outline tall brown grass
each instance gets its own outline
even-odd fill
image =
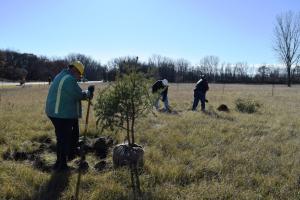
[[[272,85],[226,85],[223,92],[223,85],[211,84],[207,97],[209,101],[206,113],[190,111],[193,98],[193,84],[172,84],[169,90],[169,99],[172,107],[178,114],[157,113],[156,117],[151,115],[147,118],[137,122],[136,138],[138,143],[143,145],[145,149],[145,165],[140,177],[142,194],[140,199],[186,199],[190,200],[195,199],[300,199],[300,96],[300,86],[289,88],[282,86],[276,86],[272,97]],[[1,97],[0,106],[0,155],[8,150],[23,149],[29,150],[34,147],[34,142],[40,137],[50,137],[55,141],[53,126],[44,114],[44,107],[48,86],[23,87],[0,88]],[[30,161],[22,161],[4,160],[1,156],[0,161],[0,199],[42,199],[50,196],[55,199],[71,199],[75,189],[77,175],[74,169],[69,175],[58,178],[51,173],[41,171],[33,167]],[[127,169],[112,169],[111,153],[107,159],[108,166],[103,172],[98,172],[92,168],[98,160],[92,154],[87,157],[91,167],[89,171],[82,176],[80,199],[133,199],[130,183],[130,175]],[[248,98],[260,103],[260,107],[252,114],[243,113],[236,110],[235,102],[239,98]],[[89,126],[89,135],[112,135],[114,139],[123,142],[123,134],[116,135],[110,132],[99,133],[95,125],[95,118],[91,114]],[[42,156],[49,165],[53,164],[56,156],[52,153],[46,153]],[[225,104],[231,109],[229,113],[218,112],[216,108],[221,104]],[[65,184],[56,189],[55,185],[64,180]],[[84,119],[80,121],[82,131]],[[97,85],[98,90],[103,86]],[[75,166],[73,162],[69,164]]]

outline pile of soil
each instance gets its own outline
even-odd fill
[[[229,109],[227,105],[223,104],[221,104],[217,109],[218,111],[229,112]]]
[[[85,141],[83,137],[81,137],[79,141],[79,146],[81,147],[82,145],[83,150],[87,153],[94,153],[98,158],[102,159],[106,158],[108,153],[108,149],[113,146],[115,142],[114,142],[112,138],[108,137],[101,137],[93,138],[87,137]]]
[[[34,145],[38,147],[30,151],[18,150],[11,150],[9,147],[2,155],[3,160],[26,161],[30,161],[34,167],[42,171],[47,172],[51,171],[53,165],[46,164],[46,161],[42,158],[42,154],[47,153],[51,153],[56,154],[56,145],[54,141],[50,138],[40,138],[33,141],[35,142],[25,141],[31,144],[36,144]],[[115,142],[114,142],[112,138],[108,137],[97,137],[93,138],[87,137],[84,143],[83,138],[80,138],[79,145],[82,147],[86,154],[90,153],[94,153],[95,156],[100,159],[104,159],[107,157],[109,148],[113,146]],[[104,170],[107,166],[107,162],[102,160],[93,167],[98,171]],[[77,164],[80,170],[88,170],[89,166],[88,162],[79,162],[81,160],[79,159]]]

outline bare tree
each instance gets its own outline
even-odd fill
[[[188,69],[190,65],[189,61],[182,58],[180,59],[179,59],[175,62],[176,72],[177,70],[176,82],[185,82],[186,80],[186,78],[185,77],[188,71]]]
[[[287,73],[287,83],[289,88],[291,85],[291,67],[299,60],[300,56],[299,50],[300,38],[300,14],[295,14],[291,11],[289,11],[289,12],[278,15],[276,19],[276,23],[274,31],[275,37],[275,42],[274,49],[276,53],[277,53],[280,60],[286,65]]]
[[[240,82],[246,82],[247,75],[248,69],[248,64],[244,62],[238,62],[234,65],[233,70],[233,74],[234,78]]]
[[[200,65],[202,73],[208,75],[208,76],[215,81],[215,77],[217,74],[217,70],[219,63],[219,58],[216,56],[204,56],[200,61]]]
[[[150,66],[156,67],[158,69],[158,73],[159,77],[157,78],[165,78],[169,80],[167,81],[174,82],[175,82],[176,77],[175,62],[173,59],[167,57],[163,57],[159,55],[153,55],[149,60],[148,62]]]
[[[223,79],[227,82],[232,82],[232,79],[233,81],[235,77],[233,75],[232,65],[231,63],[227,63],[225,67],[225,79]]]
[[[264,83],[266,79],[266,78],[270,76],[270,68],[265,65],[262,66],[257,69],[258,75],[262,83]]]

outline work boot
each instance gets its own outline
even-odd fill
[[[78,147],[71,149],[71,150],[68,156],[67,155],[67,160],[70,161],[74,160],[77,156],[80,156],[80,151],[79,147]]]
[[[60,164],[59,161],[56,161],[54,165],[53,164],[52,168],[54,171],[58,170]]]

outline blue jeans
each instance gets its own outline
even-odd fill
[[[199,101],[201,101],[201,110],[204,111],[205,109],[205,102],[206,96],[205,98],[205,93],[201,92],[194,92],[194,100],[192,110],[196,110],[198,105]]]
[[[164,104],[164,108],[165,110],[169,110],[169,105],[168,98],[167,95],[164,102],[163,100]],[[157,110],[159,109],[159,101],[161,97],[160,95],[155,101],[154,105]]]

